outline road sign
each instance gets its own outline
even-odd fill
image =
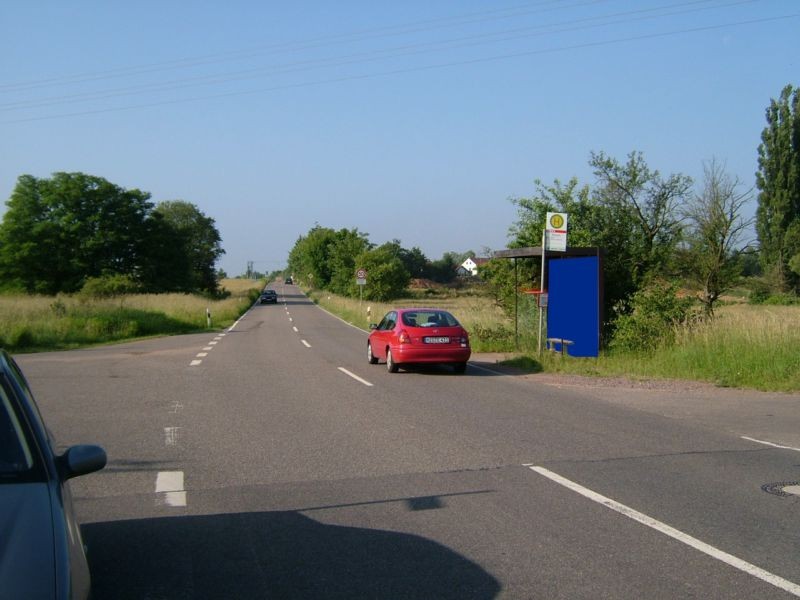
[[[566,251],[567,247],[567,213],[559,213],[547,212],[547,219],[545,231],[545,248],[549,251]]]
[[[356,274],[357,276],[357,285],[361,286],[366,285],[366,282],[367,274],[366,270],[362,268],[363,269],[358,269]]]

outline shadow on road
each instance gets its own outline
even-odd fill
[[[387,531],[322,524],[298,512],[289,511],[160,518],[93,523],[83,526],[84,541],[88,544],[94,587],[93,599],[143,599],[368,598],[490,599],[500,592],[499,582],[479,566],[442,545],[418,536]]]

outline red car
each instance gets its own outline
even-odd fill
[[[370,324],[371,331],[367,344],[367,356],[370,363],[375,364],[382,360],[386,362],[387,370],[393,373],[406,364],[438,363],[452,365],[456,373],[464,373],[471,353],[468,334],[453,315],[444,310],[429,308],[406,308],[389,311],[378,325]]]

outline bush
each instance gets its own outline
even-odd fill
[[[751,284],[751,290],[749,296],[749,302],[752,304],[762,304],[771,296],[771,289],[768,283],[762,279],[754,279]]]
[[[129,276],[123,275],[110,275],[100,277],[88,278],[79,293],[82,296],[86,298],[105,298],[141,292],[141,286]]]
[[[650,353],[659,348],[673,345],[675,341],[676,327],[687,321],[692,301],[688,298],[678,298],[676,285],[658,282],[642,289],[634,294],[630,303],[630,313],[621,315],[617,320],[615,332],[609,348],[614,351],[642,352]]]

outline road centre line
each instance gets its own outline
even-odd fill
[[[201,363],[202,365],[202,360],[193,360],[190,362],[190,366],[199,366]]]
[[[201,352],[196,355],[197,358],[203,358],[208,356],[208,352]]]
[[[800,448],[788,446],[781,445],[749,437],[745,436],[741,436],[741,439],[747,440],[752,442],[777,448],[782,449],[792,450],[793,451],[800,452]]]
[[[305,340],[301,340],[301,343],[308,348],[311,348],[311,345]]]
[[[371,387],[373,386],[373,384],[346,369],[342,367],[338,367],[339,372],[340,371],[366,386]]]
[[[293,326],[293,331],[297,333],[298,332],[299,332],[298,328],[295,326]]]
[[[542,467],[526,464],[529,469],[587,498],[657,531],[691,547],[709,556],[794,595],[800,598],[800,585],[789,581],[701,541],[668,525],[578,484]]]
[[[207,347],[203,347],[202,350],[207,351],[209,351],[213,349],[213,347],[211,346],[205,346]]]

